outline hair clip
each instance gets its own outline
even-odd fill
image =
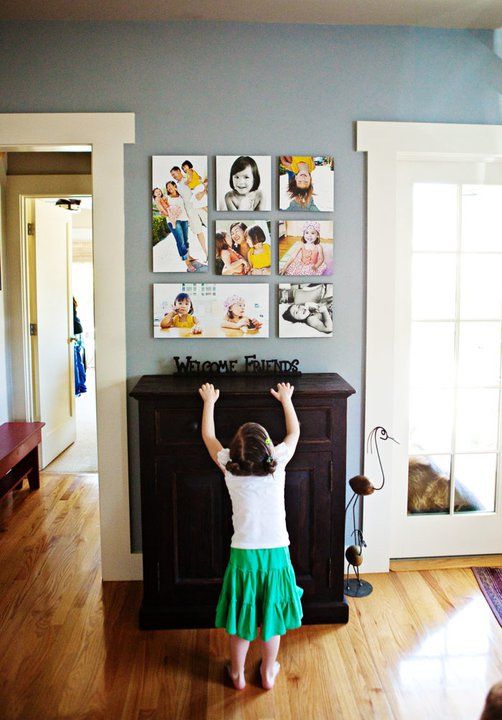
[[[271,445],[271,441],[269,437],[267,437],[264,442],[267,446]]]

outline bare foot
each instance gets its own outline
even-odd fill
[[[273,688],[276,678],[280,670],[280,666],[279,662],[275,661],[274,664],[272,673],[266,675],[263,671],[263,663],[260,667],[260,672],[262,680],[262,685],[264,689],[269,690]]]
[[[226,668],[229,676],[231,679],[235,689],[238,690],[243,690],[246,685],[244,674],[239,674],[238,672],[235,676],[232,672],[230,664],[226,664]]]

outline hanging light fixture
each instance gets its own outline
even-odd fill
[[[76,212],[80,212],[80,207],[82,200],[73,198],[67,199],[61,198],[56,201],[55,205],[63,209]]]

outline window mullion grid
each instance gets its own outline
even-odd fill
[[[498,436],[496,460],[495,493],[494,504],[494,509],[496,513],[499,512],[500,506],[502,502],[502,300],[501,298],[500,319],[499,326],[501,350],[499,361],[499,406],[498,429]]]
[[[461,243],[462,223],[462,187],[459,183],[457,186],[457,238],[456,261],[456,277],[454,331],[454,367],[453,390],[453,412],[451,453],[450,476],[450,484],[449,515],[454,515],[455,479],[456,428],[457,424],[458,390],[459,362],[460,322],[460,285],[462,265]]]

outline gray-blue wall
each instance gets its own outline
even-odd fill
[[[358,392],[349,402],[348,477],[361,467],[364,376],[365,212],[365,157],[354,150],[354,123],[358,120],[380,120],[469,123],[499,123],[501,118],[502,65],[494,50],[495,33],[383,27],[350,27],[208,23],[54,23],[0,23],[0,112],[53,112],[128,111],[136,113],[136,144],[125,149],[127,355],[130,386],[143,373],[171,372],[170,357],[189,353],[201,358],[235,358],[254,352],[263,357],[299,357],[303,371],[332,371],[340,373]],[[270,339],[257,341],[166,341],[152,339],[152,283],[181,277],[152,273],[150,238],[150,181],[152,154],[279,154],[293,151],[335,155],[335,251],[334,255],[335,337],[301,342],[277,339],[277,319],[273,313]],[[133,549],[140,547],[137,417],[135,404],[131,400],[129,421]],[[272,304],[278,276],[270,278]]]

